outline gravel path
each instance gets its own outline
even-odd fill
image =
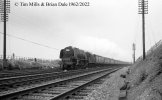
[[[116,72],[110,75],[110,78],[106,81],[100,86],[85,98],[84,100],[119,100],[119,97],[123,95],[125,95],[125,93],[120,91],[120,89],[124,84],[125,79],[119,76],[122,75],[126,74],[126,72],[128,69],[128,67],[125,67]]]

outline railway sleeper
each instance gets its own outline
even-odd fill
[[[76,95],[83,96],[87,96],[89,92],[84,93],[86,92],[80,92],[78,91],[74,94]]]
[[[79,86],[87,82],[74,82],[69,85],[75,86]]]
[[[56,95],[49,93],[31,93],[28,95],[32,96],[36,96],[49,97],[55,97]]]
[[[53,88],[52,90],[57,91],[59,90],[59,91],[64,91],[64,90],[71,89],[71,88],[67,88],[67,87],[55,87],[55,88]],[[50,90],[51,90],[51,89]]]
[[[74,100],[79,99],[84,99],[84,97],[82,96],[76,95],[72,95],[64,99],[69,99],[67,100],[72,99]]]
[[[19,99],[23,100],[21,99],[26,100],[49,100],[51,98],[49,97],[36,96],[28,95],[30,96],[24,96],[21,98],[17,98]]]
[[[60,91],[55,91],[46,90],[39,92],[42,93],[50,93],[55,95],[56,93],[56,95],[60,94]]]
[[[93,90],[84,89],[80,89],[82,90],[76,91],[79,92],[88,93],[92,91]]]

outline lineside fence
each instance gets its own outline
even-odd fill
[[[149,49],[146,53],[146,59],[147,57],[147,56],[151,54],[161,45],[162,45],[162,40],[159,41]],[[136,61],[136,62],[141,61],[143,56],[140,56]]]
[[[11,60],[24,61],[31,62],[32,61],[42,63],[51,63],[55,61],[56,60],[48,59],[44,59],[31,57],[24,57],[18,56],[8,55],[7,54],[6,59],[10,61]],[[0,55],[0,60],[3,60],[3,55]]]

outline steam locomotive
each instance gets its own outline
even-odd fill
[[[76,69],[86,68],[91,65],[91,66],[94,65],[121,65],[128,64],[127,62],[119,61],[120,60],[115,60],[110,58],[104,57],[90,53],[91,52],[87,52],[78,48],[73,47],[71,46],[69,46],[67,47],[63,48],[65,49],[61,49],[60,54],[60,58],[62,61],[61,67],[63,70]]]

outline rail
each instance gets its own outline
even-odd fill
[[[73,77],[69,77],[61,79],[60,79],[46,83],[40,84],[35,86],[29,87],[25,89],[26,88],[20,89],[21,90],[14,92],[16,91],[11,91],[10,93],[8,92],[4,94],[1,94],[2,99],[5,99],[9,97],[10,98],[20,99],[25,98],[31,100],[32,97],[33,99],[33,95],[36,100],[36,98],[38,99],[37,97],[41,97],[39,98],[40,100],[42,96],[45,100],[45,98],[51,99],[51,97],[56,99],[60,98],[61,95],[61,98],[64,94],[64,96],[68,94],[80,87],[82,86],[80,85],[85,85],[87,84],[98,77],[104,75],[105,72],[109,71],[109,73],[114,71],[118,69],[107,69],[105,70],[100,70],[99,72],[99,70],[92,72],[84,74],[72,76]],[[63,90],[65,91],[61,91],[62,88],[64,88]],[[74,83],[76,79],[76,83],[74,85]],[[66,84],[68,85],[69,83],[69,86],[65,86]],[[61,86],[60,88],[58,87]],[[60,92],[57,91],[59,90]],[[52,91],[53,90],[55,91]]]

